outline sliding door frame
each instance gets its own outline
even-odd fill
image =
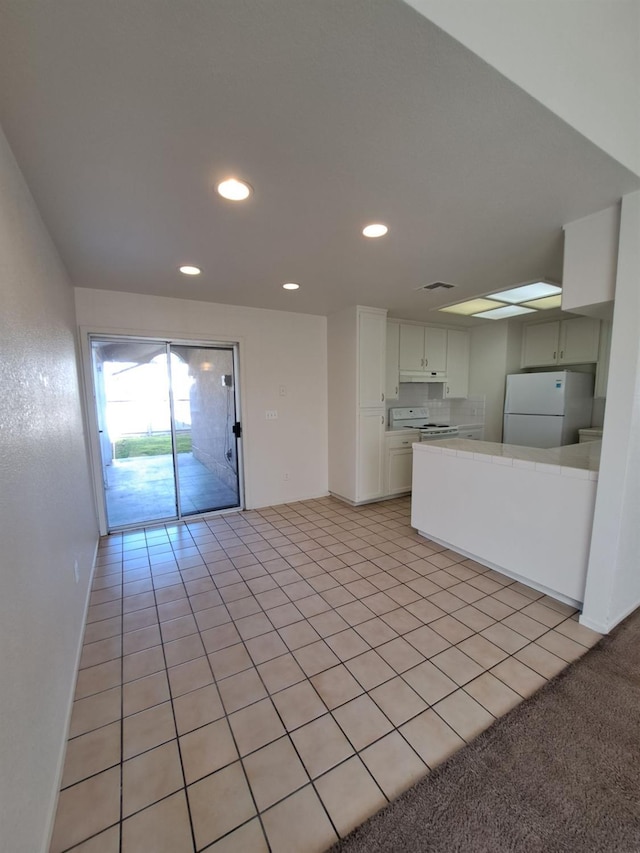
[[[172,523],[181,523],[240,511],[245,508],[244,445],[246,432],[243,421],[243,389],[244,385],[241,369],[240,351],[242,339],[226,339],[219,337],[212,339],[177,337],[162,332],[157,334],[146,331],[140,334],[133,332],[109,329],[80,327],[80,363],[84,393],[83,397],[85,420],[87,425],[89,462],[92,475],[96,512],[100,536],[109,534],[103,474],[102,455],[98,422],[96,392],[91,343],[93,339],[111,339],[136,343],[194,346],[231,349],[233,358],[234,384],[234,398],[236,421],[242,423],[242,434],[236,441],[238,472],[238,494],[239,506],[187,515],[177,519],[173,517],[140,523],[116,529],[125,531]],[[173,394],[170,390],[172,445],[175,441],[175,426],[173,418]],[[174,465],[176,490],[179,486],[174,453]]]

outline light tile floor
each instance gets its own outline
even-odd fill
[[[188,523],[109,536],[101,540],[78,681],[51,853],[190,853],[194,851],[306,853],[324,850],[545,683],[597,641],[598,635],[579,625],[573,609],[419,536],[411,527],[408,497],[353,509],[331,497]]]

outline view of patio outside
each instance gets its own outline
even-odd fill
[[[104,348],[96,371],[100,379],[97,397],[102,399],[102,443],[103,473],[109,529],[196,513],[238,505],[237,475],[228,461],[236,462],[228,450],[223,460],[234,476],[220,477],[207,457],[214,456],[193,447],[192,428],[202,404],[198,401],[202,396],[202,374],[186,359],[202,349],[184,346],[186,358],[171,353],[170,358],[178,471],[179,507],[176,492],[176,474],[172,450],[170,388],[165,347],[132,342],[115,353],[112,343],[110,351]],[[198,435],[208,432],[201,425]]]

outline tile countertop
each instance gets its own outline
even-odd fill
[[[415,444],[413,449],[422,452],[448,452],[466,458],[491,457],[491,461],[500,464],[512,464],[517,467],[552,466],[557,469],[573,469],[591,472],[598,472],[600,459],[601,441],[595,441],[547,449],[526,447],[492,442],[452,438]]]

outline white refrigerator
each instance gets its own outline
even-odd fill
[[[591,374],[567,371],[554,371],[524,374],[507,375],[504,416],[503,442],[509,444],[547,448],[578,443],[578,430],[591,424],[594,378]]]

